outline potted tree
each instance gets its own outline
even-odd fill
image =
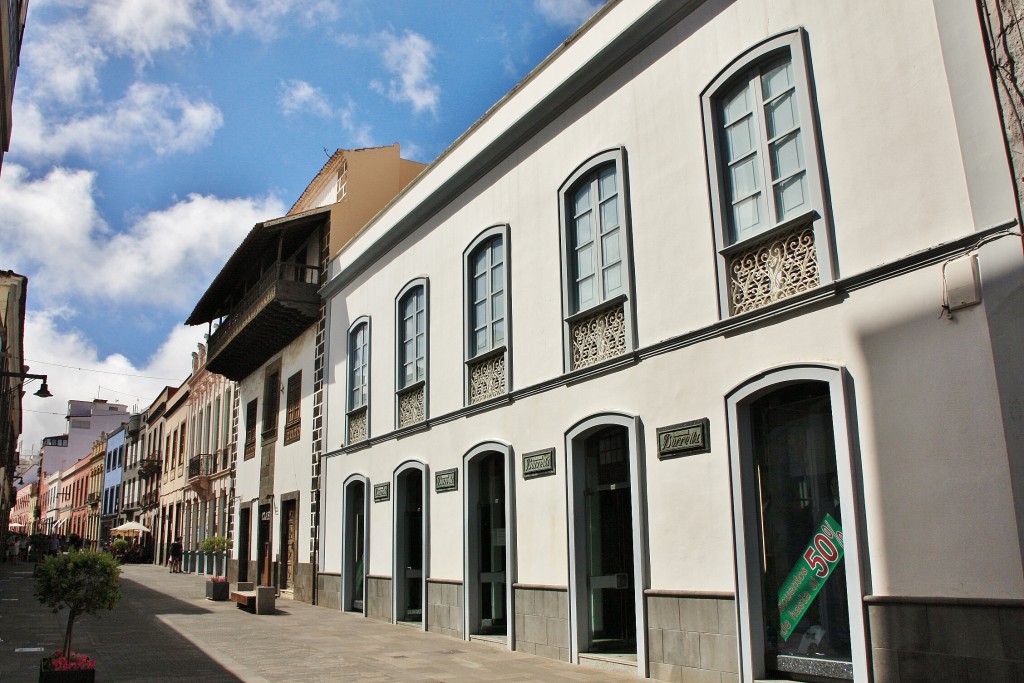
[[[120,560],[123,560],[130,547],[130,543],[126,540],[122,538],[117,538],[112,543],[113,554]]]
[[[200,552],[205,554],[207,559],[207,572],[213,574],[221,574],[226,564],[226,552],[232,548],[232,539],[220,536],[212,536],[203,540],[200,546]]]
[[[39,683],[91,683],[95,677],[95,662],[86,656],[74,653],[71,649],[74,622],[81,616],[95,613],[103,609],[114,609],[121,596],[119,582],[120,568],[115,559],[105,552],[81,551],[47,557],[36,566],[34,596],[56,613],[63,609],[69,610],[63,648],[40,661]]]

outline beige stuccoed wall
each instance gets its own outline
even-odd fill
[[[849,276],[986,227],[974,223],[931,1],[862,3],[855,9],[835,3],[779,2],[768,5],[753,0],[707,4],[598,86],[331,299],[328,452],[341,446],[344,430],[346,330],[356,316],[371,315],[371,438],[394,430],[394,296],[414,276],[430,278],[429,414],[435,417],[463,407],[462,251],[480,231],[499,222],[510,224],[514,389],[560,376],[562,364],[557,188],[589,156],[614,146],[625,146],[630,183],[638,340],[642,347],[719,321],[700,100],[701,91],[731,60],[758,41],[789,27],[804,26],[808,35],[840,276]],[[852,383],[862,478],[864,544],[872,592],[879,594],[1024,598],[1018,539],[1009,529],[1014,517],[984,304],[957,313],[955,322],[938,318],[942,289],[940,266],[930,266],[810,308],[641,362],[634,367],[518,400],[514,404],[438,425],[427,431],[329,459],[333,495],[348,472],[361,472],[380,484],[406,459],[423,460],[433,471],[460,466],[460,493],[431,496],[431,577],[462,578],[462,454],[484,440],[505,441],[516,450],[518,581],[529,584],[567,584],[564,433],[578,420],[605,410],[636,414],[644,421],[651,588],[734,591],[733,544],[724,394],[769,367],[818,361],[847,367]],[[447,174],[454,163],[486,144],[488,121],[372,224],[330,267],[335,275]],[[655,428],[702,417],[711,421],[712,453],[661,462],[656,459]],[[371,503],[371,575],[391,573],[391,496],[389,503]],[[494,116],[494,125],[523,113],[535,89],[573,65],[571,56],[552,64]],[[519,470],[522,453],[553,447],[557,453],[558,475],[523,482]],[[992,253],[1013,264],[1007,277],[1021,277],[1020,243],[1005,239],[981,249],[983,278]],[[576,51],[586,52],[597,35],[614,33],[607,21],[580,38]],[[340,537],[340,516],[325,521],[326,544]],[[610,11],[618,17],[635,10],[639,3],[622,2]],[[325,570],[331,569],[341,550],[326,552]]]

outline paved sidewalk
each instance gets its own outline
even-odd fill
[[[165,568],[148,565],[125,565],[122,577],[122,602],[114,611],[80,619],[75,625],[73,648],[97,659],[97,683],[140,681],[266,682],[299,681],[636,681],[628,677],[388,624],[280,598],[276,615],[256,615],[237,609],[233,602],[212,602],[204,599],[204,576],[169,574]],[[45,652],[62,646],[66,614],[53,615],[32,596],[32,564],[0,564],[0,683],[36,682],[40,651],[19,651],[40,648]]]

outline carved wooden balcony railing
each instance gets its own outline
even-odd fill
[[[317,320],[320,304],[318,291],[320,280],[320,268],[292,263],[275,262],[238,302],[209,339],[207,367],[210,371],[224,375],[230,379],[239,381],[256,369],[298,336]]]

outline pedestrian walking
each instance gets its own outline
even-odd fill
[[[172,573],[181,573],[181,566],[183,551],[182,540],[179,535],[170,545],[169,552],[170,557],[169,561],[170,567],[169,571]]]

